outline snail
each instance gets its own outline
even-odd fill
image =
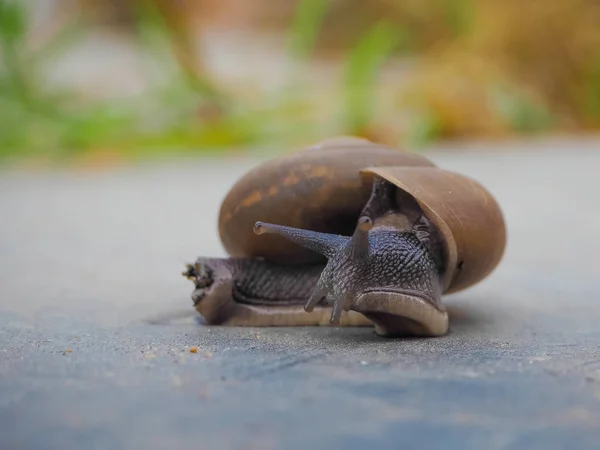
[[[222,202],[218,222],[219,237],[229,256],[225,258],[200,257],[182,273],[195,284],[192,299],[196,309],[208,324],[231,326],[371,326],[379,336],[442,336],[449,331],[449,316],[441,296],[470,288],[488,276],[503,258],[507,237],[503,213],[493,195],[478,182],[466,176],[440,168],[424,156],[355,137],[340,137],[330,139],[266,162],[250,170],[234,184]]]

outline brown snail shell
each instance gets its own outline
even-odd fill
[[[446,270],[442,280],[444,293],[453,293],[474,285],[491,273],[501,260],[506,244],[506,231],[504,219],[497,201],[480,183],[466,176],[442,169],[423,156],[370,142],[363,139],[344,137],[330,140],[263,164],[250,171],[233,186],[223,201],[219,217],[219,234],[226,251],[232,256],[255,256],[286,264],[292,264],[321,260],[321,256],[277,236],[255,236],[252,225],[259,220],[293,227],[351,236],[356,225],[356,221],[371,192],[370,178],[374,175],[382,177],[413,197],[443,237]]]
[[[223,200],[218,221],[219,235],[225,249],[231,256],[260,256],[282,263],[299,263],[322,260],[321,256],[277,236],[256,236],[252,228],[258,220],[317,231],[351,235],[355,227],[357,217],[370,196],[371,188],[361,174],[360,170],[374,166],[435,166],[432,162],[422,156],[405,152],[357,138],[336,138],[267,162],[250,171],[237,181]]]

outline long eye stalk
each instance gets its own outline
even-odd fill
[[[254,226],[254,233],[258,235],[268,234],[272,234],[281,236],[292,242],[314,251],[328,258],[332,257],[343,246],[347,243],[350,238],[344,236],[326,233],[322,233],[313,231],[273,224],[260,222],[256,222]]]

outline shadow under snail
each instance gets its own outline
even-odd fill
[[[259,165],[237,181],[223,200],[218,221],[220,240],[230,256],[226,258],[201,257],[182,274],[196,285],[192,297],[196,309],[209,324],[232,326],[312,326],[320,325],[373,326],[377,334],[383,336],[438,336],[447,334],[450,319],[441,297],[471,287],[489,275],[502,259],[506,243],[506,230],[502,211],[494,198],[481,184],[466,176],[442,169],[423,156],[352,137],[328,139],[313,146]]]

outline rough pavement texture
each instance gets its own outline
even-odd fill
[[[1,449],[180,449],[365,448],[371,445],[381,449],[597,449],[600,441],[600,293],[597,231],[600,227],[600,141],[544,141],[536,145],[503,144],[456,153],[444,148],[430,155],[440,165],[476,177],[496,195],[505,212],[510,237],[502,266],[480,285],[445,299],[452,312],[450,335],[439,339],[378,339],[370,329],[307,328],[303,329],[230,329],[202,326],[191,307],[191,284],[179,275],[185,263],[200,255],[223,256],[215,225],[220,200],[237,177],[258,161],[205,160],[145,166],[92,174],[65,172],[5,172],[0,175],[0,445]]]

